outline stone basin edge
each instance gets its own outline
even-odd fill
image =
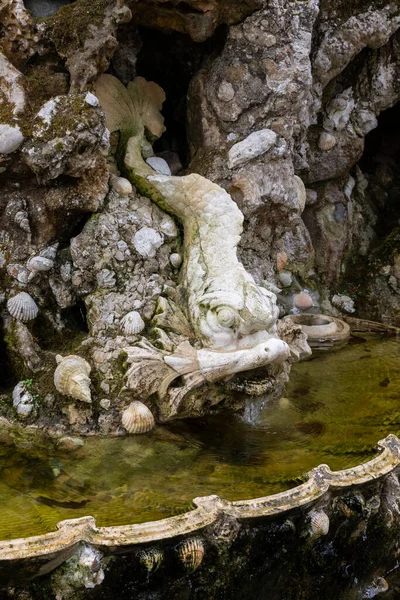
[[[344,470],[333,471],[325,464],[320,465],[306,474],[308,480],[296,487],[276,494],[250,500],[229,502],[213,495],[193,499],[195,509],[182,514],[156,521],[127,525],[104,527],[97,527],[95,518],[91,516],[61,521],[57,525],[57,530],[46,534],[31,537],[0,541],[0,561],[8,561],[35,558],[66,553],[79,543],[84,542],[103,549],[140,545],[166,540],[196,533],[216,522],[223,514],[241,520],[255,519],[279,514],[311,503],[320,498],[330,489],[337,489],[364,484],[388,474],[400,465],[400,440],[392,433],[376,444],[381,453],[369,461]]]

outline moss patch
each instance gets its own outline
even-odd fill
[[[59,10],[53,15],[40,20],[48,25],[48,35],[51,41],[53,42],[58,53],[63,56],[71,55],[75,51],[84,47],[86,40],[93,35],[91,26],[99,26],[103,21],[106,8],[110,5],[110,0],[78,0],[72,4],[64,7]]]

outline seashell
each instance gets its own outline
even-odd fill
[[[164,240],[162,235],[154,229],[147,227],[143,227],[134,234],[133,240],[133,244],[135,248],[140,255],[144,257],[154,257],[158,248],[162,245]]]
[[[151,412],[147,406],[141,402],[137,401],[133,401],[122,413],[122,424],[129,433],[138,434],[145,433],[151,430],[155,424],[154,418]]]
[[[362,594],[362,599],[366,599],[373,598],[385,592],[389,589],[389,585],[387,581],[382,577],[378,577],[368,586],[362,591],[363,595]]]
[[[26,211],[19,211],[15,214],[14,221],[22,230],[28,232],[26,233],[30,233],[30,225],[28,215]]]
[[[293,300],[294,302],[295,307],[299,309],[300,310],[306,310],[312,307],[313,305],[313,301],[310,295],[306,292],[302,292],[300,293],[295,295]]]
[[[139,561],[148,572],[151,573],[155,572],[160,566],[163,560],[164,556],[163,551],[157,548],[150,548],[140,551],[138,554]]]
[[[91,368],[88,362],[84,359],[76,355],[71,355],[64,357],[57,355],[56,360],[58,364],[54,374],[54,384],[56,388],[62,395],[69,396],[73,398],[84,402],[91,403],[90,379],[89,376]]]
[[[170,256],[170,262],[173,267],[178,268],[179,268],[182,262],[182,256],[178,253],[172,253]]]
[[[39,310],[37,305],[33,299],[28,293],[24,292],[20,292],[15,296],[9,299],[7,303],[7,308],[11,316],[23,322],[26,322],[33,319],[37,316]]]
[[[40,256],[50,260],[54,261],[56,257],[59,244],[57,241],[55,244],[45,248],[44,249],[40,251]]]
[[[167,215],[165,215],[160,224],[159,228],[164,235],[168,238],[176,238],[178,234],[178,231],[175,223],[172,218]]]
[[[125,178],[112,175],[110,179],[110,182],[112,187],[118,194],[123,195],[128,195],[132,193],[132,186],[129,180]]]
[[[126,335],[135,335],[141,332],[145,328],[145,324],[139,312],[135,311],[131,311],[125,315],[121,321],[121,325],[123,326],[123,330]]]
[[[53,260],[40,256],[35,256],[27,262],[27,267],[29,271],[34,272],[43,272],[48,271],[52,268],[54,264]]]
[[[166,160],[160,157],[152,157],[154,156],[146,158],[146,163],[155,171],[160,174],[168,176],[171,176],[171,171],[169,166]]]
[[[319,537],[328,534],[329,530],[330,521],[328,516],[322,509],[317,511],[311,511],[309,515],[310,519],[310,533],[311,537]]]
[[[336,145],[337,141],[334,135],[331,134],[327,132],[322,132],[319,138],[318,142],[318,146],[320,150],[327,151],[331,149]]]
[[[192,572],[196,570],[200,565],[203,559],[204,555],[204,546],[202,540],[197,537],[195,538],[189,538],[185,540],[177,546],[177,551],[179,559],[184,567],[187,571]]]
[[[108,269],[101,269],[97,274],[97,281],[99,286],[103,288],[111,288],[115,286],[116,284],[116,277],[114,272]]]

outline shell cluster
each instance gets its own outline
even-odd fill
[[[26,322],[33,319],[37,316],[39,310],[37,304],[29,294],[25,292],[21,292],[16,295],[8,300],[7,304],[7,308],[11,316],[23,322]]]
[[[163,560],[164,556],[163,551],[157,548],[150,548],[140,551],[138,554],[139,561],[149,574],[155,572],[160,566]]]
[[[201,564],[204,556],[204,544],[200,538],[196,537],[197,538],[189,538],[185,540],[177,546],[177,553],[179,559],[186,571],[191,572],[195,571]]]
[[[155,425],[154,417],[148,407],[140,401],[134,401],[122,412],[122,425],[129,433],[140,434],[150,431]]]
[[[144,330],[145,324],[139,312],[135,311],[131,311],[125,315],[121,321],[122,328],[125,335],[135,335],[139,333]]]
[[[71,355],[64,357],[57,355],[56,358],[58,365],[54,374],[54,384],[58,392],[62,394],[87,403],[91,403],[90,379],[89,377],[91,368],[88,362],[84,359],[76,355]]]
[[[329,531],[330,521],[328,516],[322,509],[317,511],[311,511],[309,515],[310,521],[310,535],[315,538],[322,536],[327,535]]]

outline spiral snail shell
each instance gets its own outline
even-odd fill
[[[57,355],[56,360],[58,364],[54,374],[54,383],[56,388],[62,395],[69,396],[73,398],[84,402],[91,403],[90,379],[89,377],[91,368],[88,362],[84,359],[76,355],[71,355],[64,357]]]

